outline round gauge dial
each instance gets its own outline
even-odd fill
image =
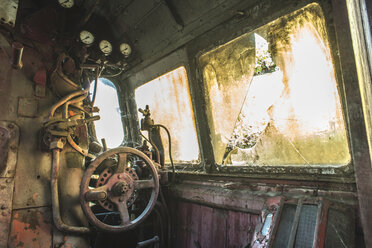
[[[74,3],[74,0],[58,0],[58,2],[60,5],[61,6],[65,8],[69,8],[73,7]]]
[[[94,35],[88,31],[84,30],[83,29],[80,33],[80,41],[85,44],[87,45],[91,45],[94,41]]]
[[[102,40],[101,42],[100,40],[99,47],[102,53],[106,54],[104,55],[109,55],[112,51],[112,46],[110,42],[106,40]]]
[[[125,57],[129,57],[130,53],[131,55],[132,50],[129,44],[125,43],[122,43],[120,46],[120,51]]]

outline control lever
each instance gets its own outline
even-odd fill
[[[158,236],[154,236],[154,237],[148,240],[142,241],[137,243],[137,244],[136,248],[142,248],[147,247],[151,245],[155,244],[157,245],[153,247],[159,247],[159,245],[158,245],[160,240]]]

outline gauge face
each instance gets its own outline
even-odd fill
[[[120,52],[126,57],[128,57],[131,53],[132,50],[129,44],[125,43],[122,43],[120,46]]]
[[[61,6],[65,8],[69,8],[73,7],[74,3],[74,0],[58,0],[58,2],[60,5]]]
[[[99,47],[101,51],[102,52],[106,55],[109,55],[112,51],[112,46],[110,42],[106,40],[102,40],[99,44]]]
[[[83,29],[80,33],[80,41],[85,44],[87,45],[91,45],[94,41],[94,37],[93,34],[88,31],[84,30]]]

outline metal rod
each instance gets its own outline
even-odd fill
[[[171,149],[171,136],[169,131],[164,125],[158,124],[156,124],[152,126],[159,127],[163,128],[166,132],[168,137],[168,148],[169,156],[171,164],[173,174],[172,177],[172,183],[174,183],[175,177],[175,167],[173,161]],[[165,163],[164,162],[163,168],[165,167]]]
[[[100,4],[100,0],[96,0],[92,7],[90,9],[84,17],[81,22],[79,26],[81,28],[86,24],[94,12],[94,11],[98,6]]]
[[[96,69],[95,84],[93,94],[91,104],[93,108],[95,102],[97,90],[99,76],[100,74],[100,69],[98,68]]]
[[[52,118],[54,116],[56,109],[63,105],[64,104],[71,99],[77,96],[79,96],[84,94],[89,91],[85,90],[82,90],[80,91],[76,91],[68,95],[61,99],[51,107],[49,118]]]
[[[105,138],[102,138],[101,141],[103,146],[103,150],[104,152],[107,151],[108,147],[107,149],[107,146]]]
[[[139,242],[138,242],[136,247],[139,248],[141,248],[146,247],[150,245],[159,243],[159,238],[160,237],[156,236],[151,239]]]
[[[12,45],[12,49],[11,66],[15,69],[20,69],[23,67],[22,58],[24,46],[19,42],[13,42]]]

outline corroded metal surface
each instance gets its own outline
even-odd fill
[[[101,230],[113,232],[121,232],[130,230],[138,226],[142,222],[143,222],[150,213],[155,205],[159,192],[159,178],[155,166],[149,158],[142,152],[136,149],[128,147],[120,147],[118,148],[112,149],[103,153],[93,161],[85,172],[80,187],[80,201],[82,208],[90,223]],[[107,196],[110,201],[115,204],[120,213],[121,225],[109,225],[99,220],[94,214],[90,206],[90,202],[87,196],[97,191],[106,193]],[[90,189],[89,186],[92,176],[96,170],[106,159],[116,155],[118,156],[118,164],[114,175],[103,185],[96,188]],[[151,188],[151,195],[143,212],[133,220],[130,220],[128,209],[133,192],[143,188]],[[131,176],[129,172],[127,156],[128,154],[135,155],[144,161],[148,167],[151,175],[151,179],[145,180],[135,180],[136,178]],[[121,193],[117,196],[114,192],[114,189],[119,182],[125,184]]]
[[[51,247],[51,232],[52,228],[51,221],[51,209],[47,207],[42,208],[14,210],[12,215],[11,232],[9,238],[8,248],[19,247],[27,248],[42,247]]]
[[[11,219],[12,205],[13,191],[14,183],[13,179],[9,178],[0,178],[0,247],[6,247],[8,238],[9,230]]]
[[[100,175],[98,179],[96,184],[96,188],[97,188],[103,185],[107,184],[107,181],[108,183],[110,177],[112,176],[113,172],[111,168],[106,168]],[[113,204],[112,204],[106,199],[97,202],[105,209],[109,211],[114,211],[114,209]],[[129,175],[129,176],[133,178],[133,180],[139,180],[139,179],[135,171],[131,168],[127,167],[127,171],[126,173],[127,175],[124,174],[123,176],[127,177],[128,173]],[[136,199],[137,197],[137,193],[133,191],[132,195],[133,196],[129,198],[128,203],[130,205],[132,205]]]
[[[0,121],[0,177],[14,177],[17,160],[17,156],[19,139],[19,130],[18,126],[13,123],[4,121]]]
[[[9,147],[8,147],[10,136],[10,135],[7,129],[3,128],[0,128],[0,171],[2,171],[5,169],[7,162],[8,157],[8,153]]]
[[[37,116],[38,108],[38,100],[35,98],[25,97],[21,97],[19,98],[18,107],[18,115],[22,117],[27,117],[32,118]]]

